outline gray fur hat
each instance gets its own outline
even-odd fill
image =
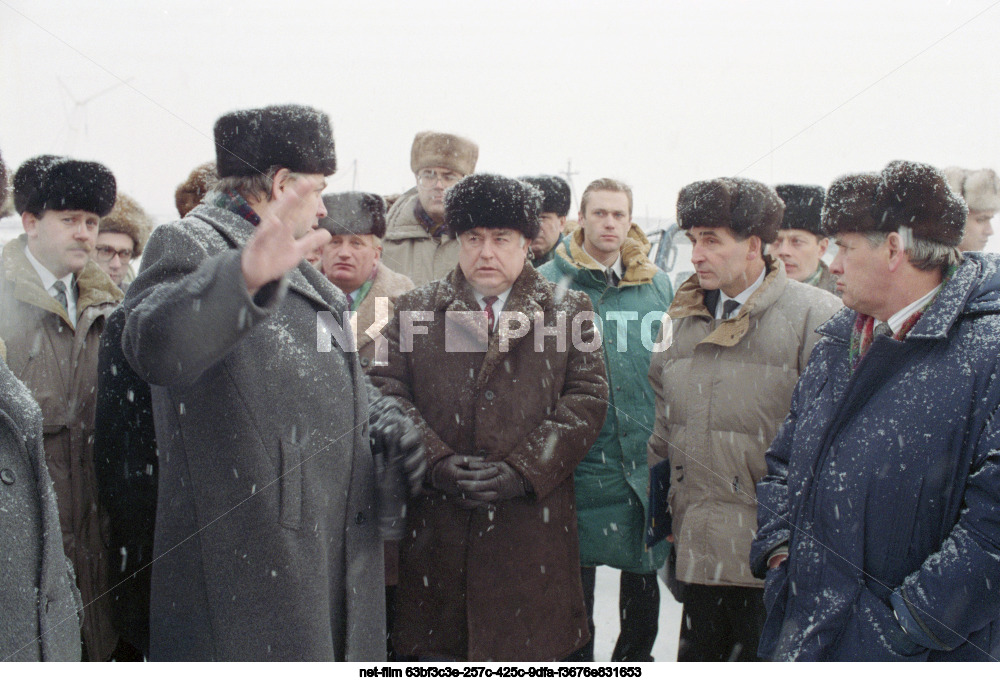
[[[522,176],[517,179],[532,185],[542,194],[543,200],[541,213],[553,213],[560,217],[567,217],[571,206],[571,195],[569,184],[562,177],[551,175],[539,175],[535,176]]]
[[[330,175],[336,172],[336,159],[332,127],[326,114],[311,107],[300,105],[276,105],[257,109],[239,110],[225,114],[215,123],[216,164],[219,177],[245,177],[264,172],[271,166],[280,166],[298,173]]]
[[[329,215],[319,221],[319,227],[326,229],[335,235],[353,234],[358,235],[371,234],[379,238],[384,236],[386,229],[386,205],[384,199],[376,194],[360,192],[344,192],[324,195],[322,199]]]
[[[970,210],[991,212],[995,213],[1000,211],[1000,177],[991,169],[971,170],[955,167],[948,167],[943,172],[952,190],[964,199]]]
[[[757,235],[764,243],[773,242],[781,225],[785,207],[781,199],[773,188],[761,182],[740,177],[724,178],[691,183],[681,189],[677,201],[677,220],[680,228],[686,230],[696,227],[728,227],[739,239]]]

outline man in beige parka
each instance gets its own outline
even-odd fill
[[[684,585],[684,604],[678,653],[678,661],[754,661],[764,619],[763,582],[751,576],[748,551],[756,529],[755,485],[766,472],[764,454],[789,409],[792,391],[818,337],[814,330],[842,305],[830,292],[789,279],[781,263],[763,254],[763,245],[773,241],[782,222],[784,205],[772,187],[744,178],[720,178],[684,186],[678,197],[677,221],[693,243],[692,260],[696,273],[679,288],[669,309],[673,340],[667,349],[653,353],[649,375],[656,397],[656,420],[648,451],[650,466],[669,459],[670,475],[669,500],[678,581]]]

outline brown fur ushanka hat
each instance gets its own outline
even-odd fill
[[[964,199],[970,210],[990,212],[995,213],[1000,211],[1000,178],[995,171],[989,169],[971,170],[955,167],[951,167],[942,170],[953,191]]]
[[[475,142],[457,135],[430,131],[424,131],[416,134],[411,150],[411,169],[414,174],[425,168],[432,167],[443,167],[464,176],[474,173],[478,157],[478,147]]]
[[[943,173],[930,165],[905,161],[893,161],[880,173],[863,173],[844,176],[835,180],[827,192],[822,221],[824,230],[831,235],[841,232],[870,233],[874,232],[891,233],[903,228],[911,229],[913,237],[950,246],[957,246],[962,240],[967,213],[966,204],[950,187]]]
[[[153,229],[152,220],[135,200],[123,193],[119,193],[116,201],[110,213],[99,221],[99,233],[120,233],[131,237],[134,244],[134,255],[140,255]]]
[[[493,228],[507,228],[517,230],[529,241],[533,240],[539,232],[542,194],[532,186],[515,179],[493,174],[475,174],[465,177],[447,191],[445,195],[445,223],[450,234],[455,237],[476,227]]]
[[[773,242],[781,225],[785,207],[783,202],[774,189],[763,183],[745,178],[733,177],[694,182],[680,189],[677,202],[677,221],[680,228],[686,230],[696,227],[727,227],[740,239],[758,236],[765,243]]]
[[[200,203],[206,194],[215,187],[219,180],[215,162],[206,162],[193,169],[187,179],[176,188],[175,195],[175,204],[181,218],[185,217],[187,213]]]

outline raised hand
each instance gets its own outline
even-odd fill
[[[287,272],[298,265],[308,253],[328,243],[332,237],[327,230],[315,229],[320,218],[327,215],[321,197],[326,182],[321,175],[305,175],[291,176],[286,169],[281,169],[275,176],[271,201],[253,206],[262,221],[243,250],[241,262],[243,276],[251,296],[266,284],[280,278]]]

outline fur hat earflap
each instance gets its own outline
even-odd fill
[[[785,204],[785,211],[780,230],[800,230],[809,232],[822,239],[828,235],[821,230],[821,216],[825,193],[824,187],[815,185],[781,184],[775,186],[775,191]]]
[[[451,134],[429,131],[424,131],[416,134],[411,150],[411,169],[414,174],[425,168],[432,167],[443,167],[464,176],[474,173],[478,157],[478,147],[476,143],[466,138]]]
[[[903,228],[911,228],[913,237],[950,246],[956,246],[961,242],[968,211],[964,201],[951,188],[941,171],[931,165],[906,161],[893,161],[881,172],[881,183],[876,196],[875,215],[881,218],[880,231],[891,232]]]
[[[1000,178],[992,169],[971,170],[955,167],[948,167],[943,172],[952,190],[963,198],[970,210],[995,213],[1000,212]]]
[[[327,114],[311,107],[300,105],[276,105],[255,109],[233,111],[220,117],[214,127],[217,160],[217,172],[220,177],[245,177],[266,172],[270,166],[279,166],[298,173],[330,175],[336,172],[336,159],[332,127]]]
[[[491,174],[474,174],[464,178],[448,190],[445,195],[445,223],[451,235],[456,237],[464,232],[477,227],[492,228],[506,228],[519,230],[529,242],[538,235],[542,198],[541,193],[531,185],[512,178]]]
[[[836,179],[826,191],[821,220],[821,228],[824,233],[832,237],[841,232],[859,232],[863,233],[879,231],[880,218],[875,215],[875,197],[881,182],[879,175],[874,173],[856,173],[842,176]]]
[[[137,202],[129,196],[120,192],[110,213],[99,221],[99,233],[122,233],[132,238],[134,244],[133,255],[140,255],[153,229],[153,224],[152,220]]]
[[[349,234],[360,235],[371,234],[381,239],[384,235],[386,230],[386,205],[384,199],[376,194],[360,192],[344,192],[323,195],[323,199],[328,215],[319,221],[319,227],[326,229],[336,236]]]
[[[219,180],[215,162],[206,162],[194,168],[186,180],[177,187],[175,193],[175,203],[181,219],[196,206],[200,204],[205,195],[215,187]]]
[[[739,239],[757,235],[765,244],[774,241],[783,218],[784,204],[774,189],[763,183],[745,178],[734,177],[695,182],[681,189],[677,203],[677,219],[679,227],[686,230],[696,227],[728,227]]]
[[[110,213],[117,197],[116,182],[113,174],[106,166],[97,162],[63,158],[53,161],[42,173],[33,192],[30,190],[23,210],[40,217],[46,210],[84,210],[102,217]]]
[[[535,187],[543,195],[542,213],[553,213],[560,217],[567,217],[571,206],[571,194],[569,184],[562,177],[551,175],[539,175],[535,176],[524,176],[517,178]]]
[[[23,214],[30,199],[39,191],[41,180],[46,170],[54,163],[65,157],[47,154],[33,157],[23,162],[12,177],[12,189],[15,212],[19,215]]]

